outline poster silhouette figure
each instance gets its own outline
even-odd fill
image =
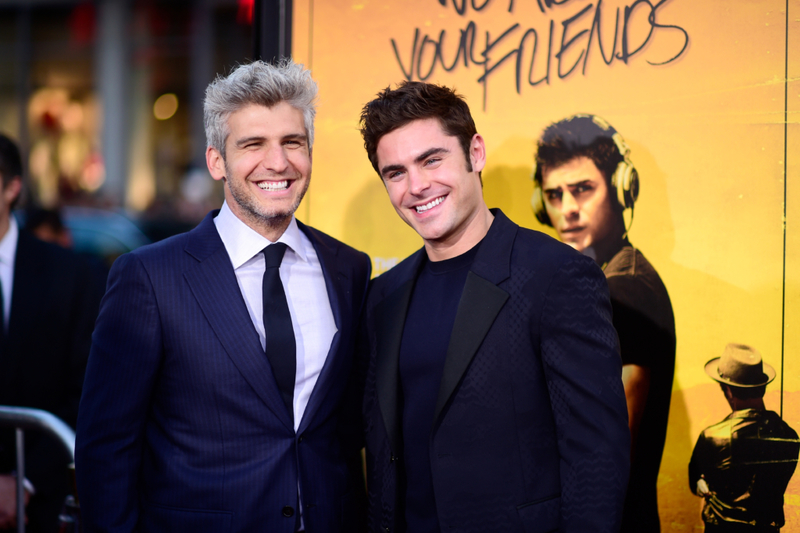
[[[613,323],[618,333],[623,364],[622,375],[627,403],[632,442],[630,476],[621,532],[660,532],[657,496],[657,479],[665,441],[674,370],[676,341],[672,305],[667,291],[657,272],[640,251],[628,241],[624,212],[629,209],[631,223],[639,189],[639,176],[630,159],[630,149],[616,130],[598,116],[579,113],[546,127],[537,144],[532,204],[537,220],[554,228],[561,240],[593,259],[602,267],[608,283],[613,310]]]
[[[749,346],[731,343],[727,345],[721,357],[713,359],[706,364],[705,371],[711,378],[718,382],[732,411],[724,420],[705,429],[698,438],[689,465],[689,482],[692,492],[705,499],[701,516],[707,533],[769,533],[779,531],[785,522],[783,507],[785,490],[795,470],[800,449],[797,433],[776,413],[765,408],[763,397],[767,386],[775,377],[775,370],[763,361],[759,351]]]

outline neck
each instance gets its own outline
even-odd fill
[[[734,398],[729,398],[729,404],[732,410],[737,411],[749,409],[765,410],[765,405],[762,398],[748,399],[741,399],[733,397]]]
[[[455,235],[449,237],[440,241],[434,240],[425,240],[425,247],[428,257],[432,261],[440,261],[456,257],[470,250],[482,240],[488,232],[494,218],[494,216],[484,204],[475,214],[471,221],[465,225],[465,229]]]
[[[256,225],[246,221],[245,223],[271,242],[276,242],[283,234],[288,227],[291,221],[291,216],[288,217],[274,218],[256,221]]]
[[[627,238],[623,233],[615,233],[616,237],[608,239],[606,241],[599,243],[592,247],[596,255],[594,258],[597,264],[602,266],[609,262],[624,246],[629,245]]]
[[[253,213],[240,207],[233,201],[229,201],[226,195],[226,202],[232,214],[242,222],[262,236],[272,242],[276,242],[288,227],[292,219],[293,214],[272,214],[272,216],[260,216]]]

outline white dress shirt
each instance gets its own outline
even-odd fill
[[[280,276],[286,295],[293,326],[296,344],[296,365],[293,401],[294,429],[298,429],[309,399],[326,359],[334,336],[337,331],[321,266],[314,247],[306,235],[300,230],[293,216],[290,224],[278,241],[288,246],[280,267]],[[240,289],[263,350],[266,342],[263,320],[262,287],[265,263],[262,251],[271,242],[241,221],[225,203],[213,221],[231,260]]]
[[[15,217],[11,214],[10,219],[9,227],[5,235],[0,240],[0,284],[2,285],[3,303],[4,330],[8,332],[8,328],[13,292],[14,266],[18,240],[19,236],[19,229]]]

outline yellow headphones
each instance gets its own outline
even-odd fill
[[[576,119],[587,118],[596,126],[595,130],[596,136],[611,138],[614,142],[623,159],[617,166],[610,180],[609,186],[616,191],[616,200],[623,209],[633,209],[639,193],[639,176],[629,157],[630,149],[620,134],[604,120],[598,116],[586,114],[578,114],[567,118],[547,128],[542,136],[543,140],[550,129],[557,128],[561,125]],[[544,225],[553,226],[546,210],[543,194],[541,170],[534,159],[534,164],[531,176],[534,182],[534,189],[531,199],[531,203],[536,219]]]

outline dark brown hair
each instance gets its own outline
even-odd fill
[[[536,161],[536,171],[533,178],[541,187],[543,176],[543,171],[557,168],[574,159],[582,156],[589,158],[603,175],[608,185],[618,165],[624,158],[612,137],[617,132],[612,127],[598,124],[597,119],[591,115],[576,115],[550,125],[546,128],[537,144]]]
[[[447,87],[422,82],[402,81],[395,90],[388,87],[379,93],[376,98],[365,105],[362,110],[360,120],[360,131],[364,140],[364,145],[373,167],[380,176],[376,152],[378,143],[383,136],[415,120],[434,118],[438,119],[447,135],[457,137],[462,148],[467,162],[467,171],[473,171],[469,156],[470,143],[477,131],[468,106],[463,97]]]

